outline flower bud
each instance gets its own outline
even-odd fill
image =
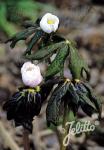
[[[21,69],[22,78],[23,82],[26,86],[33,87],[35,87],[40,84],[43,78],[40,72],[40,68],[36,65],[35,65],[30,62],[25,62],[27,63],[24,63]]]
[[[43,31],[47,33],[55,32],[58,28],[59,22],[59,18],[57,16],[53,15],[50,13],[46,13],[42,18],[40,22],[40,26]]]

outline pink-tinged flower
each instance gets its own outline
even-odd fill
[[[39,66],[35,65],[34,64],[30,62],[25,62],[27,63],[24,63],[21,69],[22,78],[23,82],[26,86],[33,87],[35,87],[41,83],[43,78],[40,72],[40,70]]]
[[[42,18],[40,22],[40,26],[43,31],[47,33],[55,32],[58,28],[59,22],[59,18],[56,16],[50,13],[46,13]]]

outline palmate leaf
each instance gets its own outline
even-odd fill
[[[80,103],[79,103],[83,111],[89,116],[90,116],[94,113],[97,112],[95,105],[90,101],[90,99],[85,96],[80,96]]]
[[[61,84],[63,81],[63,79],[55,78],[50,78],[52,79],[48,80],[43,84],[42,84],[40,88],[41,88],[40,93],[41,93],[42,101],[43,103],[45,99],[46,100],[50,93],[53,88],[53,86],[57,84]]]
[[[83,82],[81,80],[79,83],[75,82],[74,84],[76,89],[78,90],[84,94],[86,94],[88,97],[88,92],[84,85],[83,86]]]
[[[73,112],[75,116],[78,111],[80,100],[80,98],[77,92],[76,88],[73,83],[70,83],[68,90],[68,94],[67,92],[68,96],[67,95],[68,102],[69,111],[71,109]]]
[[[74,79],[81,79],[82,76],[83,78],[83,71],[85,71],[87,79],[89,79],[90,75],[89,77],[89,71],[88,67],[86,63],[80,56],[78,52],[78,51],[73,44],[69,41],[69,45],[68,43],[70,49],[69,54],[70,52],[70,57],[69,68],[71,71],[72,75]]]
[[[65,38],[59,35],[56,34],[52,36],[52,41],[55,42],[55,43],[64,41],[65,43]]]
[[[64,104],[66,104],[68,106],[68,111],[70,112],[71,111],[73,112],[74,115],[76,115],[77,111],[78,111],[78,102],[77,102],[78,100],[77,100],[77,97],[73,95],[74,93],[72,94],[69,92],[69,90],[67,91],[66,95],[63,97],[63,100],[62,100],[64,102]],[[70,85],[69,85],[70,86]],[[64,109],[65,109],[65,108]],[[69,114],[70,114],[70,113]]]
[[[30,29],[25,29],[25,30],[14,35],[13,37],[6,41],[6,43],[9,42],[11,42],[10,46],[12,47],[10,48],[14,48],[17,42],[21,40],[26,40],[28,36],[29,36],[34,33],[36,29],[35,29],[32,27],[28,28]]]
[[[28,20],[22,23],[22,25],[24,28],[28,28],[32,27],[37,28],[39,25],[38,21],[40,21],[39,17],[35,22],[30,21],[30,19],[28,22]]]
[[[68,108],[69,108],[69,110],[72,110],[74,115],[76,115],[77,111],[78,111],[79,96],[77,95],[76,90],[74,86],[72,83],[69,85],[68,92],[66,96],[68,100],[67,101],[68,101]],[[67,96],[68,95],[68,96]]]
[[[81,107],[84,113],[87,114],[90,118],[92,114],[97,112],[94,110],[96,109],[94,109],[86,103],[82,102],[81,103]]]
[[[95,112],[97,112],[97,110],[94,103],[92,102],[88,96],[88,92],[86,90],[86,93],[84,93],[80,90],[77,90],[77,94],[79,95],[79,104],[77,105],[81,106],[82,110],[88,115],[90,116]]]
[[[65,62],[67,55],[68,57],[69,52],[68,45],[64,44],[66,45],[62,47],[61,48],[58,52],[55,58],[48,68],[47,72],[46,73],[46,78],[47,78],[51,77],[60,72],[64,73],[63,72],[64,66],[64,62]]]
[[[68,89],[69,83],[65,83],[67,84],[61,84],[57,86],[52,94],[51,98],[49,99],[46,111],[46,117],[48,126],[50,126],[50,122],[51,123],[55,125],[57,125],[59,121],[59,112],[62,99],[62,98],[66,93]]]
[[[92,102],[87,95],[87,94],[80,92],[78,92],[80,100],[80,102],[83,102],[87,104],[92,107],[92,108],[96,110],[96,108],[94,104]]]
[[[56,50],[61,48],[63,46],[64,42],[59,42],[61,43],[57,43],[50,45],[38,50],[35,54],[28,55],[24,56],[28,59],[33,60],[40,60],[55,52]]]
[[[77,93],[76,94],[76,90],[73,84],[71,83],[69,86],[68,90],[72,98],[72,99],[68,101],[73,101],[73,103],[77,105],[79,101],[79,97]]]
[[[86,88],[88,92],[90,100],[93,102],[99,114],[99,119],[101,117],[101,113],[102,107],[101,101],[99,97],[95,95],[91,87],[89,87],[91,86],[86,83],[83,83],[83,84]]]
[[[99,98],[95,96],[95,94],[93,92],[92,88],[89,86],[91,85],[89,85],[85,82],[78,82],[80,83],[75,83],[75,85],[76,91],[79,97],[79,106],[81,106],[81,107],[86,114],[90,116],[95,112],[98,112],[99,114],[99,118],[101,115],[101,104]]]
[[[37,29],[34,36],[32,38],[28,45],[28,46],[25,53],[26,55],[27,53],[31,54],[31,51],[33,47],[39,39],[43,36],[44,32],[41,30],[39,30]]]
[[[40,90],[42,97],[42,98],[43,103],[45,99],[46,100],[50,93],[53,87],[56,83],[55,83],[51,80],[46,81],[44,84],[41,85],[41,92]]]

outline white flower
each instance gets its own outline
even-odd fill
[[[23,82],[26,86],[35,87],[40,84],[43,78],[40,72],[40,68],[36,65],[35,65],[30,62],[25,62],[27,63],[24,63],[21,69],[22,78]]]
[[[59,22],[59,18],[57,16],[53,15],[50,13],[46,13],[42,18],[40,22],[40,26],[43,31],[47,33],[55,32],[58,28]]]

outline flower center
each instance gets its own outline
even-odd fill
[[[79,79],[75,79],[75,82],[78,83],[81,81]]]
[[[54,24],[55,22],[55,20],[48,19],[47,22],[49,24]]]
[[[33,69],[34,68],[31,67],[27,68],[27,71],[32,71]]]

